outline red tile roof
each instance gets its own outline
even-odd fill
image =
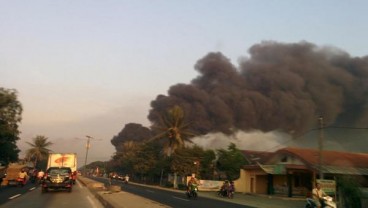
[[[324,150],[323,152],[322,150],[323,165],[335,166],[346,167],[368,168],[368,154],[362,153],[356,153],[344,152]],[[305,162],[310,165],[319,165],[319,150],[313,149],[306,149],[289,147],[278,150],[274,154],[286,153],[296,156]]]

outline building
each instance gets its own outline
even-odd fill
[[[243,153],[249,164],[244,166],[240,173],[240,177],[236,182],[237,191],[245,193],[266,194],[273,195],[271,194],[283,195],[291,197],[296,196],[304,196],[312,189],[314,182],[322,176],[325,179],[329,179],[333,180],[337,177],[342,176],[351,176],[363,186],[368,187],[368,154],[360,153],[355,153],[332,151],[320,151],[312,149],[307,149],[288,147],[272,152],[267,152],[244,150]]]

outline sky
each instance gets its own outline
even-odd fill
[[[25,1],[14,0],[10,1],[0,0],[0,87],[17,90],[19,99],[24,109],[20,126],[21,140],[17,142],[23,157],[29,143],[36,135],[45,135],[53,144],[50,148],[55,152],[77,152],[80,163],[85,163],[87,135],[93,137],[88,156],[88,162],[110,159],[116,150],[109,141],[122,130],[127,123],[139,123],[149,127],[147,116],[150,109],[150,103],[160,94],[166,94],[170,86],[180,83],[188,83],[199,74],[193,69],[196,62],[210,52],[221,52],[236,65],[241,57],[248,57],[248,48],[263,41],[274,41],[288,43],[307,41],[320,46],[333,46],[341,49],[353,56],[361,57],[368,54],[368,24],[367,1],[311,0],[307,1],[295,0],[159,0],[109,0],[99,1],[95,0]]]

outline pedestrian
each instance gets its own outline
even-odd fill
[[[127,173],[125,177],[124,180],[125,178],[125,180],[126,185],[129,181],[129,175]]]

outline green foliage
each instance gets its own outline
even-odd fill
[[[362,194],[359,188],[360,186],[356,179],[353,178],[348,176],[341,176],[343,177],[339,177],[337,181],[337,185],[340,191],[341,191],[341,196],[339,197],[343,197],[344,207],[348,208],[352,208],[361,207],[361,203],[360,198]]]
[[[207,150],[205,151],[204,152],[202,158],[200,162],[200,175],[202,179],[207,179],[207,180],[211,179],[212,180],[214,176],[215,164],[216,156],[214,151],[212,150]]]
[[[17,94],[16,90],[12,90],[0,88],[0,161],[6,162],[6,164],[10,162],[14,162],[18,160],[18,154],[20,151],[16,145],[16,141],[20,139],[19,134],[20,132],[18,128],[18,124],[21,120],[22,108],[21,103],[17,99]]]
[[[240,150],[237,149],[235,144],[231,143],[228,147],[228,149],[227,150],[221,149],[217,150],[218,157],[217,164],[217,169],[224,172],[229,180],[233,180],[238,178],[239,177],[241,167],[247,163],[246,160]]]
[[[45,160],[48,156],[48,155],[51,151],[51,150],[47,148],[53,144],[53,143],[48,141],[48,138],[44,136],[40,135],[37,136],[33,138],[33,143],[27,142],[27,144],[31,146],[31,148],[27,150],[26,156],[28,160],[33,162],[34,164],[34,166],[35,168],[39,160]]]
[[[178,184],[178,189],[181,190],[186,190],[187,188],[186,184]]]
[[[155,140],[160,139],[165,141],[164,146],[164,151],[168,157],[177,150],[184,147],[184,141],[191,142],[190,138],[195,135],[189,130],[189,123],[185,123],[185,115],[183,110],[180,106],[176,105],[168,110],[166,114],[160,116],[160,123],[153,125],[153,129],[158,132],[155,136],[150,139],[151,141]]]
[[[118,148],[122,150],[115,153],[117,154],[113,157],[114,162],[115,160],[116,162],[116,166],[118,169],[117,173],[118,172],[132,173],[134,163],[138,153],[141,149],[140,144],[141,146],[141,143],[132,141],[127,141],[123,143],[122,142],[121,147]]]
[[[213,176],[213,162],[215,159],[215,155],[214,151],[210,150],[205,151],[203,148],[196,145],[192,146],[194,147],[190,147],[179,149],[172,155],[171,170],[183,176],[190,175],[194,172],[197,176],[197,178],[207,179],[211,179]]]
[[[171,188],[173,187],[173,183],[169,182],[166,182],[164,185],[164,187]]]
[[[143,144],[141,145],[139,150],[136,154],[136,157],[132,159],[134,163],[133,168],[134,172],[139,173],[141,176],[146,175],[153,169],[151,168],[156,166],[159,154],[159,151],[154,146],[147,143],[148,144]]]

